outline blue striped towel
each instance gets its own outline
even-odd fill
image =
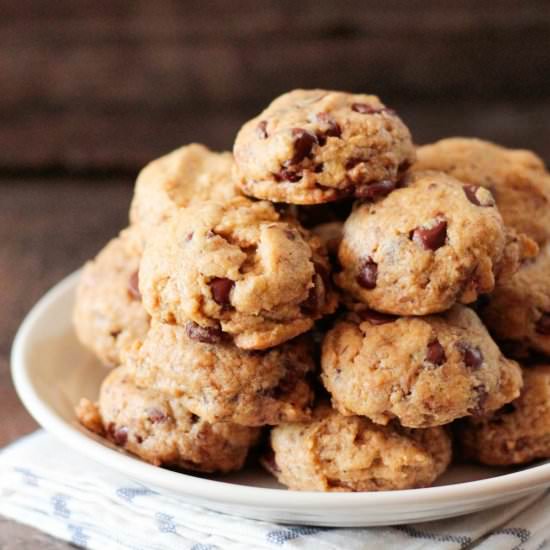
[[[0,453],[0,514],[36,528],[81,547],[102,550],[163,550],[175,548],[185,550],[302,549],[313,548],[317,550],[402,549],[418,549],[539,550],[550,546],[550,491],[535,494],[515,503],[464,517],[414,525],[370,528],[327,528],[279,525],[221,514],[190,505],[177,496],[159,492],[122,476],[64,447],[50,435],[40,431],[20,440]]]

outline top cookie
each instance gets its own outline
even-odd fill
[[[337,299],[330,285],[330,265],[321,241],[293,221],[282,221],[274,207],[267,202],[252,202],[242,196],[225,203],[205,202],[195,208],[182,210],[168,223],[163,225],[147,242],[140,268],[140,286],[145,307],[151,315],[163,321],[186,325],[193,338],[211,343],[219,341],[229,333],[237,346],[246,349],[265,349],[279,344],[310,329],[316,319],[335,310]]]
[[[234,147],[237,182],[245,193],[258,198],[297,204],[315,204],[332,201],[347,196],[371,199],[388,194],[415,159],[415,153],[409,130],[393,110],[386,107],[376,96],[319,90],[295,90],[276,99],[261,114],[244,125],[237,136]]]
[[[541,159],[530,151],[508,149],[482,140],[456,137],[446,139],[417,148],[418,160],[413,169],[422,170],[437,170],[445,172],[464,182],[489,189],[494,197],[505,224],[519,233],[523,233],[541,245],[550,240],[550,177]]]
[[[180,148],[148,164],[140,173],[137,179],[133,198],[130,209],[130,222],[139,228],[141,234],[146,237],[152,229],[170,217],[175,211],[197,201],[212,199],[221,201],[229,199],[240,194],[233,183],[232,174],[234,161],[230,152],[214,153],[201,144],[191,144]]]

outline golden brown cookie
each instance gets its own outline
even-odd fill
[[[445,430],[439,427],[422,430],[411,430],[394,423],[384,426],[376,425],[366,418],[358,416],[343,416],[323,403],[315,409],[313,421],[306,423],[284,424],[273,429],[270,436],[271,451],[264,456],[262,463],[280,482],[295,490],[324,491],[373,491],[407,489],[429,486],[445,471],[451,460],[451,441]]]
[[[334,311],[338,301],[330,285],[330,265],[321,241],[294,222],[281,220],[279,214],[270,203],[238,198],[228,202],[206,202],[191,209],[183,209],[148,240],[140,267],[140,285],[145,307],[151,315],[164,321],[186,326],[191,338],[215,344],[228,335],[232,337],[236,345],[245,349],[264,349],[277,345],[310,329],[316,319]]]
[[[108,243],[95,259],[84,266],[77,289],[73,319],[76,333],[81,343],[92,351],[107,366],[119,365],[121,351],[129,347],[136,339],[144,337],[149,327],[149,317],[142,305],[138,285],[138,271],[141,254],[141,246],[135,229],[130,228],[122,231],[119,236]]]
[[[313,392],[305,376],[314,370],[313,352],[310,340],[306,337],[301,337],[266,351],[245,351],[228,342],[214,344],[204,343],[190,337],[185,327],[153,322],[145,341],[128,355],[128,360],[135,366],[136,381],[140,387],[154,388],[172,396],[180,398],[181,402],[194,413],[209,421],[226,421],[253,426],[303,420],[309,418]]]
[[[319,204],[352,195],[361,198],[373,199],[387,194],[394,189],[399,179],[416,158],[409,131],[393,110],[386,107],[376,96],[321,90],[295,90],[277,98],[258,116],[245,124],[237,135],[234,147],[237,181],[245,194],[262,199],[297,204]]]
[[[520,366],[504,357],[473,310],[462,306],[456,306],[444,314],[422,317],[393,317],[365,309],[349,314],[346,319],[337,323],[324,339],[322,354],[322,381],[332,397],[334,407],[345,415],[365,415],[377,423],[386,424],[396,417],[403,426],[418,428],[442,425],[464,416],[474,414],[483,414],[494,411],[518,396],[522,383]]]
[[[537,459],[550,458],[550,365],[538,365],[523,369],[524,386],[519,398],[496,412],[491,416],[467,419],[458,423],[456,431],[462,452],[465,458],[492,465],[510,465],[527,463]]]
[[[354,209],[344,226],[344,233],[338,255],[342,270],[335,278],[338,285],[375,310],[401,315],[423,315],[444,311],[457,302],[471,303],[481,294],[491,292],[499,275],[508,276],[516,270],[523,255],[523,248],[515,241],[509,238],[490,192],[483,188],[477,189],[475,193],[456,179],[438,172],[424,172],[410,177],[407,186],[397,190],[379,203],[365,203]]]
[[[526,358],[533,350],[550,356],[550,243],[542,249],[537,258],[521,267],[511,280],[498,284],[494,292],[479,302],[478,311],[482,319],[497,341],[501,343],[508,354],[521,358]]]
[[[417,148],[418,160],[414,167],[415,170],[436,170],[445,172],[472,186],[481,186],[490,190],[495,199],[505,224],[519,233],[523,233],[541,245],[550,240],[550,177],[541,159],[530,151],[508,149],[489,142],[477,139],[456,137],[443,140]]]
[[[240,469],[244,464],[249,448],[257,442],[260,434],[259,430],[229,423],[210,423],[191,413],[180,400],[169,397],[153,389],[141,389],[136,387],[131,370],[123,366],[112,371],[102,384],[98,406],[83,398],[77,408],[77,416],[84,426],[106,437],[117,445],[155,465],[163,465],[205,472],[226,472]]]
[[[230,152],[219,153],[213,152],[201,144],[194,143],[182,147],[148,164],[140,173],[137,179],[130,211],[130,222],[137,227],[144,241],[153,229],[172,215],[176,211],[198,201],[212,199],[224,201],[240,194],[233,182],[233,158]]]

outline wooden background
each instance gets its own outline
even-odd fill
[[[294,87],[321,87],[376,93],[404,117],[419,144],[449,135],[476,135],[516,147],[529,147],[550,161],[550,1],[487,0],[360,0],[184,1],[0,0],[0,431],[0,446],[35,428],[15,396],[9,377],[9,349],[16,329],[26,311],[45,290],[92,255],[125,224],[132,183],[139,168],[149,160],[184,143],[197,140],[217,149],[230,148],[237,128],[275,96]],[[0,521],[0,548],[36,547],[37,540]]]

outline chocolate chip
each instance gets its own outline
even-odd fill
[[[192,413],[191,412],[190,420],[192,424],[199,422],[200,418],[200,417]]]
[[[300,128],[294,128],[292,131],[292,135],[294,139],[294,154],[290,162],[292,164],[297,164],[309,156],[313,147],[317,142],[316,136],[305,130]]]
[[[193,238],[194,234],[194,232],[191,232],[186,235],[185,240],[186,242],[190,242]]]
[[[157,423],[164,422],[167,418],[166,414],[161,410],[157,408],[151,408],[147,410],[147,416],[149,420],[153,423]]]
[[[129,279],[127,289],[129,294],[131,298],[137,300],[141,300],[141,294],[139,288],[139,271],[137,270],[132,273]]]
[[[143,439],[141,435],[137,434],[134,435],[135,439],[138,444],[142,444],[143,443]]]
[[[274,175],[277,182],[284,181],[296,182],[300,180],[302,176],[301,172],[297,172],[288,168],[284,168]]]
[[[427,348],[426,361],[435,365],[441,365],[446,362],[446,355],[443,347],[437,339],[428,344]]]
[[[228,305],[230,302],[230,295],[231,291],[235,285],[234,281],[228,278],[222,277],[221,278],[215,277],[209,283],[210,288],[214,301],[220,305]]]
[[[315,165],[314,169],[314,173],[321,173],[323,171],[324,167],[323,163],[322,163]]]
[[[378,269],[378,265],[370,257],[361,264],[359,272],[356,278],[358,284],[362,287],[369,290],[375,288],[377,283]]]
[[[332,116],[325,112],[321,112],[316,115],[316,117],[319,123],[320,123],[327,128],[319,131],[316,135],[318,143],[322,146],[325,145],[327,137],[341,137],[341,127]]]
[[[367,321],[374,325],[380,325],[388,323],[393,322],[398,318],[392,315],[381,313],[371,309],[365,308],[358,313],[362,320]]]
[[[114,423],[109,423],[107,430],[108,434],[114,443],[119,446],[123,446],[127,443],[128,435],[128,428],[124,426],[117,428]]]
[[[481,187],[474,185],[463,185],[464,192],[469,201],[473,204],[477,206],[486,207],[490,207],[495,205],[494,200],[492,200],[486,204],[480,202],[477,196],[477,192]]]
[[[383,180],[381,181],[372,183],[364,185],[357,186],[354,191],[354,197],[361,199],[368,199],[372,200],[379,197],[385,196],[392,192],[396,187],[396,182],[388,180]]]
[[[536,324],[536,333],[546,336],[550,335],[550,313],[543,313],[539,319]]]
[[[481,351],[477,346],[473,346],[467,343],[460,343],[459,346],[461,352],[466,366],[472,369],[476,369],[480,368],[483,362],[483,355]]]
[[[261,120],[263,121],[260,121],[256,129],[257,136],[261,139],[267,139],[268,135],[267,130],[267,124],[268,124],[266,120]]]
[[[185,326],[187,336],[191,339],[201,342],[201,343],[216,344],[222,341],[224,334],[220,328],[210,327],[203,327],[191,321],[189,321]]]
[[[383,112],[385,108],[378,107],[374,107],[370,105],[363,103],[353,103],[351,107],[353,111],[362,114],[375,114]]]
[[[348,159],[345,165],[345,169],[347,170],[351,170],[352,169],[356,166],[361,163],[367,162],[367,160],[362,158],[356,157],[350,157],[352,158]]]
[[[414,230],[411,235],[411,239],[425,249],[434,251],[445,245],[447,234],[447,222],[444,220],[440,220],[436,224],[429,228],[419,227]]]

